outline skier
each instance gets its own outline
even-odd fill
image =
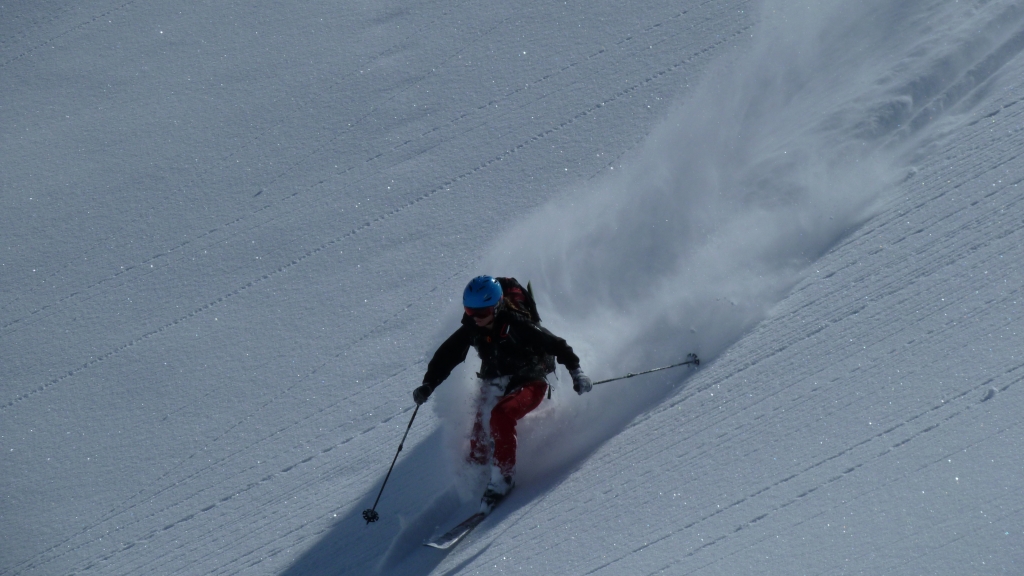
[[[582,394],[592,389],[592,380],[581,371],[579,359],[565,341],[539,325],[535,305],[515,279],[479,276],[469,282],[463,293],[464,314],[459,328],[438,348],[429,364],[421,386],[414,390],[413,397],[417,405],[422,405],[458,364],[464,361],[471,346],[477,350],[482,363],[478,375],[483,394],[474,429],[468,461],[490,466],[490,479],[481,502],[481,510],[488,513],[514,486],[517,441],[516,423],[540,404],[548,387],[545,376],[554,370],[552,356],[570,371],[575,392]]]

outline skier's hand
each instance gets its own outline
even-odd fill
[[[416,388],[413,392],[413,399],[417,405],[421,405],[426,402],[433,390],[427,385],[425,384]]]
[[[569,372],[572,377],[573,383],[573,388],[579,395],[592,390],[593,385],[591,379],[583,373],[582,368],[577,368]]]

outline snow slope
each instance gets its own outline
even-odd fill
[[[970,2],[714,2],[492,6],[461,2],[167,6],[105,1],[0,7],[2,292],[0,296],[0,574],[453,574],[1020,573],[1024,557],[1021,407],[1021,219],[1024,9],[1012,1]],[[698,351],[705,365],[606,385],[576,398],[562,372],[553,398],[522,422],[520,484],[510,500],[450,554],[418,545],[473,507],[475,480],[458,462],[473,386],[471,366],[457,372],[419,414],[379,506],[380,523],[362,523],[412,412],[410,396],[434,347],[455,326],[461,285],[478,272],[512,273],[537,285],[545,324],[574,344],[595,379],[647,368]]]

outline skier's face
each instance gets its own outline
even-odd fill
[[[485,317],[474,316],[474,321],[477,326],[484,328],[490,327],[494,321],[494,315],[492,310],[492,313]]]
[[[471,316],[478,327],[487,328],[493,324],[495,315],[495,307],[490,307],[488,308],[466,308],[466,313]]]

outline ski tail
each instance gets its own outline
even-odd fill
[[[447,550],[456,544],[486,518],[487,514],[483,512],[477,512],[445,533],[424,543],[424,545],[438,549]]]

